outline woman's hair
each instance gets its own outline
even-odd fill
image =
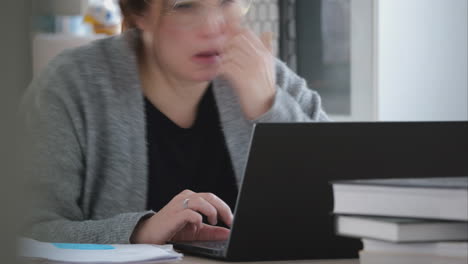
[[[149,0],[119,0],[119,4],[122,12],[123,18],[123,20],[122,27],[124,31],[130,29],[137,28],[137,26],[135,20],[135,16],[140,15],[144,12],[147,7],[148,9],[148,1],[151,1]]]
[[[163,12],[162,10],[168,6],[167,0],[119,0],[119,3],[123,17],[122,26],[123,31],[135,29],[140,31],[137,25],[136,20],[137,16],[143,16],[146,11],[150,8],[150,4],[152,5],[156,4],[159,8],[159,12],[154,19],[159,25],[159,21]],[[141,59],[143,55],[144,48],[142,34],[136,34],[136,42],[134,47],[137,53],[137,56]]]

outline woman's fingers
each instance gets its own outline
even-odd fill
[[[233,219],[232,213],[228,205],[215,195],[210,193],[196,193],[186,189],[173,199],[168,206],[168,210],[164,210],[164,213],[171,218],[165,218],[164,222],[168,223],[168,221],[173,222],[167,230],[168,232],[168,240],[220,240],[227,239],[229,235],[229,230],[204,224],[202,215],[208,216],[208,220],[211,225],[217,225],[218,218],[231,227]]]
[[[218,214],[217,210],[212,204],[207,201],[202,197],[198,196],[199,197],[186,198],[189,200],[185,203],[187,204],[187,208],[184,209],[189,209],[200,213],[208,217],[208,220],[210,224],[215,225],[217,224]]]
[[[261,48],[263,47],[258,47],[249,37],[243,34],[236,37],[236,38],[232,43],[230,47],[231,50],[239,50],[243,51],[246,55],[252,56],[256,55],[261,54]]]
[[[234,67],[240,70],[245,70],[245,60],[243,54],[234,54],[238,52],[234,52],[230,54],[223,57],[222,60],[222,65],[221,72],[226,71],[226,68],[230,68]],[[228,73],[230,71],[228,71],[224,73]],[[237,76],[239,75],[234,75]]]
[[[210,223],[214,225],[217,223],[218,218],[222,220],[226,225],[231,226],[232,224],[233,216],[230,208],[227,204],[214,194],[210,193],[195,193],[187,189],[170,202],[181,209],[190,209],[198,212],[202,214],[207,216]],[[184,202],[187,204],[188,208],[184,208]]]
[[[225,223],[230,226],[232,225],[232,213],[228,205],[215,195],[210,193],[195,193],[189,190],[182,192],[171,200],[171,202],[154,215],[138,224],[132,235],[132,243],[138,243],[163,244],[171,240],[218,240],[227,239],[229,235],[229,230],[204,224],[202,214],[207,216],[210,224],[216,225],[218,221],[218,217]]]
[[[243,34],[257,49],[262,50],[267,49],[268,46],[265,45],[262,40],[261,37],[257,36],[252,30],[245,30]],[[261,35],[265,34],[266,33],[262,33]]]
[[[203,241],[215,241],[226,240],[228,239],[230,234],[230,230],[226,228],[216,226],[204,225],[203,225],[197,235],[196,240]]]
[[[251,30],[245,30],[233,38],[224,50],[222,59],[223,65],[230,63],[234,63],[242,68],[240,69],[249,70],[245,67],[250,65],[250,68],[261,69],[265,67],[269,67],[272,65],[266,65],[272,63],[271,59],[273,55],[272,33],[263,33],[259,39]],[[225,73],[225,70],[221,72]],[[228,76],[229,72],[227,72]]]
[[[183,199],[196,193],[190,190],[187,189],[183,191],[178,195],[174,198],[174,200],[179,199]]]
[[[167,230],[167,236],[165,241],[176,240],[193,240],[197,235],[197,234],[202,227],[203,223],[202,222],[202,216],[198,213],[194,211],[190,210],[185,210],[178,213],[176,216],[172,217],[171,222],[172,222],[171,227]]]
[[[218,215],[228,225],[232,225],[232,214],[228,205],[215,195],[210,193],[194,193],[193,195],[183,200],[181,206],[184,207],[183,202],[186,201],[188,207],[176,214],[174,221],[174,229],[170,231],[169,240],[181,241],[190,240],[224,240],[228,238],[230,233],[229,229],[203,224],[202,219],[202,213],[208,217],[210,224],[215,225],[217,222]]]
[[[200,229],[196,228],[196,230],[191,224],[188,224],[170,240],[174,242],[185,241],[214,241],[227,240],[230,234],[230,230],[222,227],[212,226],[204,224],[202,226]]]
[[[260,37],[261,40],[264,45],[268,50],[269,51],[273,54],[273,33],[271,32],[263,32]]]
[[[230,207],[223,201],[218,197],[215,195],[211,193],[201,193],[200,196],[202,197],[213,206],[216,210],[220,219],[227,225],[230,226],[232,225],[233,217]]]
[[[252,33],[246,34],[247,33],[242,33],[232,38],[228,45],[226,47],[223,52],[224,54],[228,54],[233,51],[237,50],[238,51],[242,51],[243,53],[251,58],[254,56],[260,55],[264,53],[266,49],[265,45]]]

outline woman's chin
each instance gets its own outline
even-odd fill
[[[209,82],[213,80],[217,77],[218,77],[219,73],[217,70],[216,72],[202,73],[198,74],[195,76],[193,76],[193,80],[199,82]]]

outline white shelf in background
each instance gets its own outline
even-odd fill
[[[38,33],[33,38],[32,52],[33,56],[33,73],[34,77],[38,75],[50,61],[53,58],[61,52],[66,49],[78,47],[89,43],[95,40],[106,37],[105,35],[93,35],[81,36],[65,34],[50,34]]]

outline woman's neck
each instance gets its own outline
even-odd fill
[[[164,72],[154,60],[140,59],[139,66],[139,71],[143,92],[147,99],[164,114],[176,124],[180,127],[185,128],[191,127],[195,121],[197,112],[198,105],[201,99],[209,85],[208,82],[199,83],[184,81],[175,77],[167,72]],[[144,58],[152,58],[152,56],[141,56]]]

